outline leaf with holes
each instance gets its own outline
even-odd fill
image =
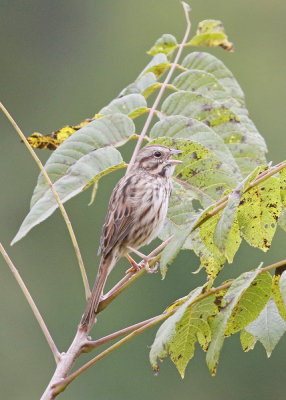
[[[216,226],[214,233],[214,243],[223,255],[224,254],[227,258],[229,263],[231,263],[235,254],[240,246],[241,240],[238,221],[237,218],[237,210],[240,203],[241,198],[244,192],[250,183],[254,181],[260,172],[264,171],[268,167],[264,166],[258,167],[241,182],[239,184],[234,191],[230,194],[226,205],[222,211],[221,216]]]
[[[212,340],[207,353],[206,358],[207,364],[210,370],[212,375],[215,375],[219,358],[225,335],[226,326],[233,311],[238,302],[244,293],[254,280],[259,273],[259,269],[244,273],[234,280],[231,286],[224,297],[226,305],[219,313],[214,319],[212,323]]]
[[[195,344],[198,341],[205,351],[211,338],[210,334],[211,332],[208,323],[208,317],[217,313],[217,308],[214,303],[215,296],[211,295],[199,301],[194,303],[195,299],[199,296],[202,288],[196,288],[190,295],[183,305],[179,306],[175,313],[164,322],[157,332],[155,339],[150,352],[150,358],[151,364],[155,372],[159,371],[158,359],[162,360],[169,355],[180,373],[182,378],[184,377],[185,369],[190,359],[193,357]]]
[[[271,295],[271,286],[272,282],[271,275],[267,272],[263,272],[255,278],[251,284],[246,290],[239,300],[234,308],[230,317],[229,318],[225,331],[225,336],[229,336],[233,334],[246,327],[251,322],[256,319],[264,308],[268,301]]]
[[[251,245],[265,251],[269,250],[273,236],[276,230],[278,218],[281,212],[281,205],[279,181],[276,177],[270,177],[265,181],[258,185],[249,189],[242,197],[237,213],[237,217],[241,232],[246,241]]]

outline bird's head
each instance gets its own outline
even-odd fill
[[[161,145],[153,144],[155,145],[148,145],[140,150],[137,156],[132,170],[137,169],[142,169],[148,173],[158,175],[164,177],[170,177],[173,173],[176,165],[182,163],[182,161],[172,159],[172,156],[181,154],[182,152],[179,150],[174,149]]]

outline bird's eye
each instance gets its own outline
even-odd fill
[[[156,151],[155,150],[154,155],[156,158],[160,158],[162,154],[161,153],[160,151]]]

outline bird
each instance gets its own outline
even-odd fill
[[[110,198],[108,210],[102,230],[98,252],[101,256],[97,275],[93,289],[80,325],[83,330],[89,329],[95,320],[97,308],[100,302],[108,275],[122,256],[126,256],[132,265],[131,271],[141,268],[142,264],[138,264],[129,256],[128,252],[134,252],[141,247],[149,243],[158,236],[167,214],[169,200],[172,190],[172,177],[176,165],[183,162],[171,156],[181,155],[182,151],[157,144],[152,144],[144,147],[138,152],[133,165],[123,178],[122,177],[114,188]],[[148,270],[148,263],[144,262],[147,270]]]

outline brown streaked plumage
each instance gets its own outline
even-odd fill
[[[87,308],[80,325],[84,330],[93,323],[107,277],[120,257],[127,253],[127,246],[137,249],[153,240],[159,233],[167,213],[169,199],[172,189],[171,177],[174,171],[175,165],[181,162],[170,157],[181,152],[161,145],[150,145],[141,149],[131,170],[118,182],[113,191],[109,203],[108,212],[103,227],[100,242],[99,252],[102,256],[97,276]]]

